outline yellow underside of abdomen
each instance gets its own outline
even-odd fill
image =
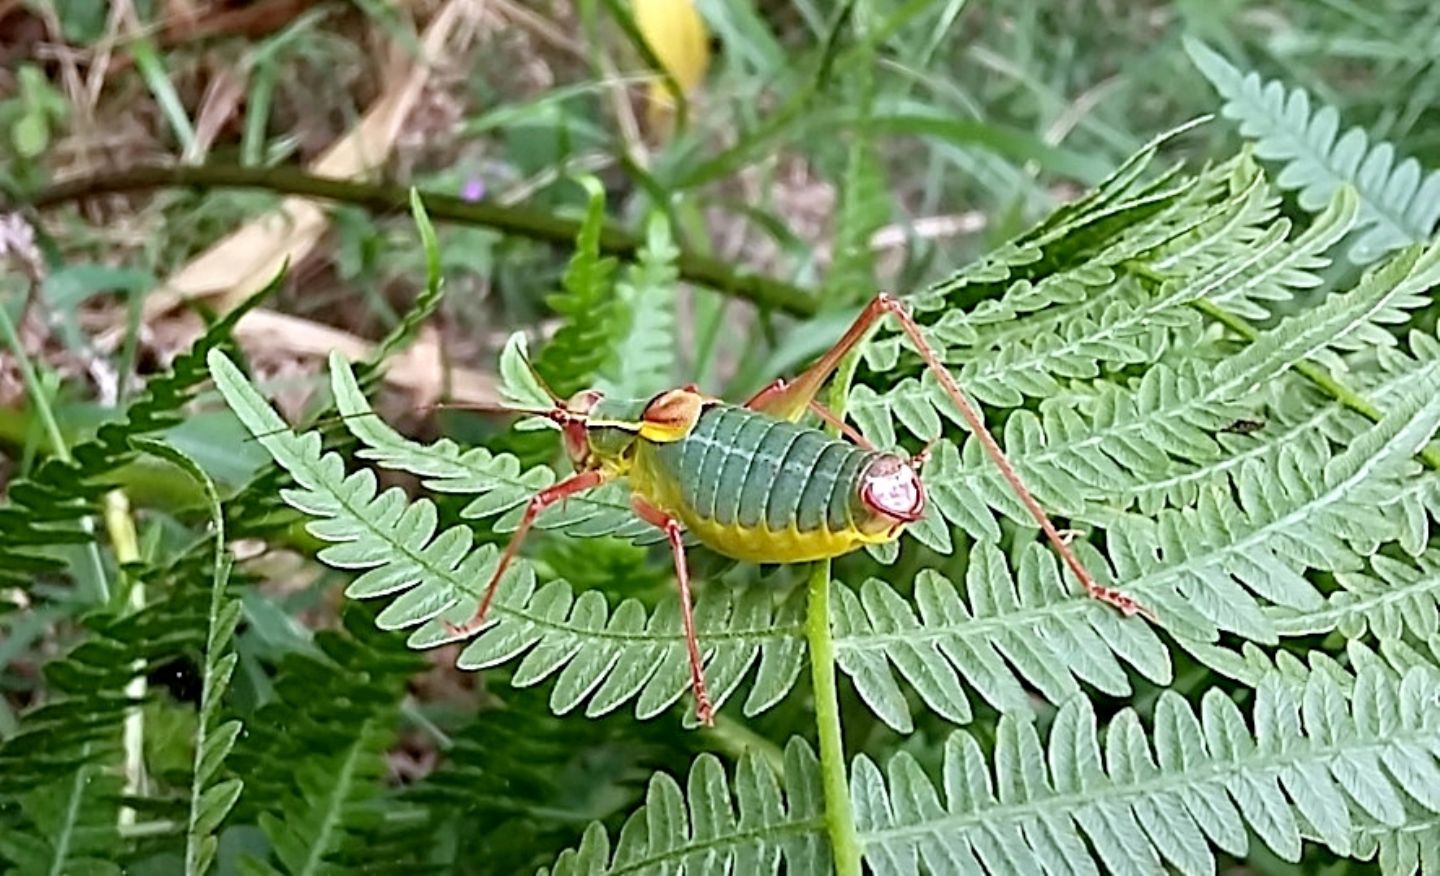
[[[697,514],[683,502],[679,486],[656,473],[647,453],[637,453],[627,474],[632,491],[649,503],[677,519],[704,545],[725,556],[751,563],[798,563],[835,557],[848,553],[868,543],[880,543],[892,540],[896,535],[888,532],[868,533],[853,527],[836,531],[823,527],[803,532],[792,526],[776,531],[763,526],[745,527],[735,524],[723,524]]]

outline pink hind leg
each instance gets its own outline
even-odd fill
[[[928,368],[934,372],[942,387],[1007,483],[1040,527],[1049,542],[1089,595],[1118,609],[1128,616],[1138,614],[1154,620],[1154,614],[1126,593],[1099,584],[1091,577],[1022,480],[986,426],[980,414],[970,402],[927,341],[905,306],[898,298],[882,293],[872,300],[836,345],[824,354],[819,361],[793,381],[776,380],[750,400],[746,406],[786,419],[795,419],[810,405],[819,389],[847,354],[865,338],[875,323],[886,314],[893,316]]]
[[[714,709],[709,697],[703,671],[703,666],[694,625],[688,569],[683,542],[683,528],[676,520],[638,496],[634,496],[631,501],[635,511],[643,519],[661,529],[666,535],[672,550],[679,588],[681,613],[692,679],[692,689],[695,697],[697,718],[704,726],[714,726]]]

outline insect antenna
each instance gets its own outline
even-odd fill
[[[292,425],[253,434],[244,438],[242,442],[247,443],[287,432],[293,432],[317,430],[323,430],[349,419],[370,416],[379,416],[373,412],[362,412],[351,414],[336,414],[322,418],[304,426]]]
[[[429,412],[439,410],[459,410],[492,413],[500,413],[544,417],[554,420],[559,418],[556,409],[547,409],[513,406],[495,403],[467,402],[438,402],[416,407],[416,412]],[[374,410],[348,414],[336,414],[322,418],[303,427],[289,426],[248,436],[243,440],[247,443],[286,432],[301,430],[322,430],[350,419],[379,416]]]

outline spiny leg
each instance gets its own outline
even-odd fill
[[[941,385],[1008,484],[1038,524],[1064,563],[1082,584],[1089,595],[1115,607],[1127,615],[1141,614],[1153,620],[1154,614],[1125,593],[1096,583],[1025,485],[975,409],[924,337],[903,303],[893,296],[882,293],[871,301],[841,339],[813,366],[792,382],[777,381],[764,389],[747,403],[747,407],[766,411],[778,417],[794,419],[811,403],[819,389],[844,358],[868,333],[876,322],[886,314],[893,316],[924,362],[935,374]]]
[[[819,390],[845,357],[868,333],[883,311],[877,308],[877,302],[889,296],[881,295],[869,304],[837,343],[832,347],[813,365],[793,380],[777,379],[750,398],[744,406],[750,409],[764,412],[781,419],[795,421],[812,405]]]
[[[487,585],[475,613],[469,621],[462,625],[445,624],[452,635],[468,635],[474,632],[484,621],[504,573],[517,554],[522,541],[538,515],[551,505],[568,497],[600,485],[606,480],[606,475],[598,470],[588,470],[576,474],[540,491],[530,499],[519,525],[502,554],[495,570]]]
[[[1098,584],[1089,574],[1038,502],[1030,492],[988,429],[979,413],[964,394],[948,370],[944,367],[903,304],[898,299],[881,294],[872,306],[895,317],[925,363],[936,375],[942,386],[1007,482],[1045,534],[1047,539],[1090,596],[1115,607],[1128,616],[1142,614],[1154,621],[1154,615],[1132,597],[1118,590]]]
[[[671,545],[679,588],[682,619],[692,679],[692,687],[696,703],[697,718],[704,726],[714,726],[714,711],[707,690],[693,617],[688,570],[683,542],[683,527],[675,519],[638,496],[633,496],[632,505],[638,516],[661,529]]]

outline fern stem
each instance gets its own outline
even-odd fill
[[[826,560],[814,563],[809,580],[806,627],[814,693],[826,822],[837,876],[860,876],[862,851],[849,790],[839,707],[834,640],[830,622],[831,564]],[[838,365],[831,387],[830,407],[837,418],[843,418],[848,389],[858,364],[859,346]],[[831,425],[827,430],[838,435],[838,428]]]
[[[123,491],[117,489],[107,492],[103,500],[103,519],[118,566],[140,562],[141,556],[137,532],[128,499]],[[123,728],[124,775],[126,796],[138,796],[143,793],[145,784],[144,761],[144,716],[140,705],[134,705],[126,713]],[[125,688],[125,696],[137,703],[146,696],[147,686],[143,660],[134,663],[135,674]],[[144,582],[137,577],[129,582],[127,607],[131,613],[141,611],[147,602]],[[138,815],[131,806],[121,806],[117,823],[122,827],[134,824]]]
[[[335,850],[336,836],[340,829],[345,802],[349,797],[366,735],[370,728],[370,722],[366,721],[359,730],[354,743],[347,751],[339,768],[334,775],[330,793],[325,800],[324,814],[319,828],[314,836],[305,838],[310,841],[303,868],[298,871],[299,876],[311,876],[323,870],[326,856]]]
[[[838,876],[861,876],[861,848],[849,792],[839,710],[834,645],[830,622],[830,561],[815,562],[809,579],[807,633],[814,691],[820,762],[825,803],[825,821]]]
[[[89,771],[88,761],[91,753],[91,746],[88,742],[81,750],[84,761],[74,774],[60,829],[51,841],[54,852],[51,861],[49,876],[64,876],[74,835],[78,827],[79,815],[84,792],[89,783],[88,775]]]
[[[56,456],[66,462],[72,461],[67,443],[50,406],[42,384],[24,347],[14,324],[5,308],[0,306],[0,329],[4,334],[6,343],[11,349],[38,416]]]
[[[61,182],[17,201],[16,205],[40,209],[95,196],[163,188],[245,188],[352,204],[380,214],[408,210],[410,187],[360,182],[312,175],[294,168],[273,168],[219,165],[141,166]],[[579,222],[541,211],[489,202],[472,202],[432,192],[420,193],[426,211],[433,220],[493,228],[504,233],[570,247],[580,230]],[[683,250],[675,262],[681,278],[748,301],[760,307],[807,318],[816,312],[815,298],[805,289],[753,273],[735,271],[722,261]],[[632,261],[644,242],[609,223],[601,229],[600,252]]]

